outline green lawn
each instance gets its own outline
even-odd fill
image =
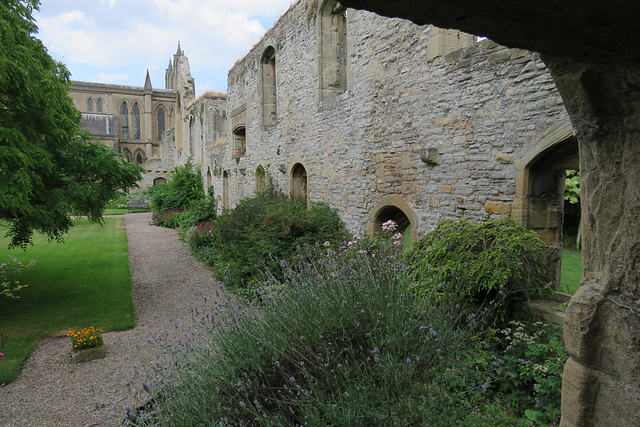
[[[573,295],[579,287],[583,274],[581,255],[581,250],[565,249],[564,248],[562,256],[561,279],[561,288],[563,292]]]
[[[0,332],[7,340],[2,351],[6,357],[0,364],[0,384],[13,380],[18,374],[23,362],[39,339],[54,335],[65,335],[69,330],[92,326],[108,331],[129,329],[135,326],[136,322],[131,292],[131,277],[128,262],[128,251],[123,217],[105,218],[104,226],[92,224],[83,219],[75,220],[71,233],[65,236],[65,243],[49,243],[41,236],[35,236],[34,243],[26,252],[19,249],[8,250],[4,232],[0,230],[0,261],[11,260],[6,255],[11,254],[26,264],[37,255],[37,264],[23,270],[17,277],[21,284],[29,285],[18,293],[20,299],[0,299]]]

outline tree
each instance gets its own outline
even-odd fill
[[[43,44],[34,36],[38,30],[31,12],[39,8],[39,0],[4,0],[0,6],[0,219],[8,223],[8,235],[11,239],[10,246],[25,246],[31,243],[33,231],[41,232],[50,239],[61,240],[71,225],[71,216],[78,215],[87,216],[92,222],[101,222],[104,206],[120,190],[125,191],[141,179],[141,166],[126,163],[112,150],[101,144],[91,142],[88,134],[79,130],[81,116],[68,94],[70,74],[64,65],[51,58]]]

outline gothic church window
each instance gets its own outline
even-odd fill
[[[346,10],[340,3],[332,0],[326,0],[320,9],[320,35],[319,39],[320,45],[319,77],[320,87],[320,99],[323,100],[329,99],[347,91],[347,33]]]
[[[134,123],[134,138],[132,139],[139,140],[141,139],[141,119],[139,105],[135,104],[133,109]]]
[[[87,111],[89,112],[93,112],[93,101],[90,97],[87,101]]]
[[[162,141],[165,130],[165,111],[163,108],[159,108],[157,112],[157,139],[158,141]]]
[[[124,140],[128,140],[129,138],[129,125],[128,108],[126,104],[126,103],[122,105],[121,112],[121,127],[122,139]]]
[[[273,47],[269,46],[265,51],[262,58],[262,117],[264,126],[268,126],[274,123],[277,117],[276,83],[276,63],[275,50]]]
[[[141,152],[138,152],[136,155],[136,163],[140,163],[139,164],[143,163],[143,156]]]
[[[100,113],[102,113],[103,109],[102,104],[102,100],[100,99],[98,99],[96,103],[97,112]]]

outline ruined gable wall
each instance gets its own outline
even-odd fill
[[[566,113],[549,74],[536,55],[524,51],[507,49],[486,40],[465,49],[431,60],[427,60],[427,47],[432,27],[420,27],[404,20],[384,18],[364,11],[348,10],[348,91],[331,99],[319,102],[317,24],[304,1],[293,6],[249,53],[233,67],[229,74],[228,114],[230,118],[245,107],[246,153],[236,161],[230,143],[219,149],[215,167],[228,171],[230,206],[253,194],[256,185],[253,172],[260,163],[267,169],[277,186],[286,192],[290,190],[290,172],[295,162],[306,166],[310,201],[325,201],[338,212],[352,230],[363,230],[372,211],[387,196],[393,195],[404,200],[415,213],[420,231],[432,228],[439,219],[465,217],[484,219],[492,215],[509,214],[515,195],[516,166],[512,163],[552,125],[566,120]],[[277,121],[265,128],[261,123],[261,57],[268,45],[276,49],[277,89]],[[421,151],[431,148],[438,164],[430,165],[421,161]],[[214,179],[217,195],[222,193],[222,179]]]

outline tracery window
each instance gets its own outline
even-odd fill
[[[163,108],[159,108],[157,112],[156,118],[157,120],[157,140],[161,142],[165,131],[165,112]]]
[[[134,131],[134,138],[132,139],[138,140],[142,139],[141,138],[141,123],[140,110],[138,104],[135,104],[133,109]]]
[[[122,139],[124,140],[128,140],[129,138],[129,120],[128,113],[129,115],[127,104],[126,106],[126,103],[122,105],[121,112],[121,127]]]

